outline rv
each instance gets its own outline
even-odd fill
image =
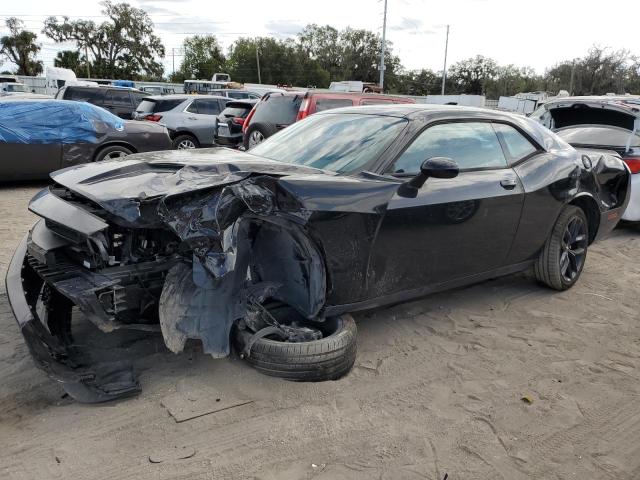
[[[48,95],[55,96],[59,89],[65,86],[71,85],[78,86],[94,86],[98,83],[91,81],[79,81],[72,70],[58,67],[46,67],[46,94]]]

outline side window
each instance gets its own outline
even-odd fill
[[[76,101],[84,101],[95,104],[100,105],[102,104],[102,100],[104,95],[104,91],[98,88],[79,88],[67,87],[63,98]]]
[[[461,170],[484,168],[503,168],[508,165],[499,141],[491,123],[471,122],[455,122],[435,125],[424,130],[402,154],[396,161],[392,169],[393,173],[408,173],[417,174],[423,161],[433,157],[447,157],[453,159],[458,165]]]
[[[142,100],[148,96],[149,95],[144,93],[138,92],[132,92],[132,97],[134,105],[135,106],[139,105]]]
[[[192,101],[190,105],[187,107],[186,111],[188,112],[197,114],[198,112],[197,103],[196,101]]]
[[[316,99],[316,112],[320,112],[323,111],[342,107],[353,106],[353,101],[349,99],[341,99],[321,98]]]
[[[105,103],[110,105],[119,106],[131,107],[131,103],[129,91],[123,90],[108,90],[105,99]]]
[[[494,123],[493,125],[497,135],[505,147],[507,158],[510,163],[514,163],[537,151],[537,148],[515,128],[506,124]]]
[[[206,100],[197,100],[193,103],[197,104],[197,109],[199,114],[210,115],[218,115],[220,112],[220,106],[217,100],[213,99]]]

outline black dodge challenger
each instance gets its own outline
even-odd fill
[[[42,218],[20,243],[9,268],[6,284],[13,312],[37,364],[79,401],[98,402],[135,393],[140,388],[130,368],[119,361],[94,363],[75,336],[75,308],[103,332],[125,329],[160,332],[169,350],[180,352],[188,339],[201,340],[203,350],[217,358],[228,355],[232,344],[242,357],[262,372],[294,380],[336,379],[348,372],[356,358],[355,323],[347,313],[391,304],[533,267],[538,281],[554,289],[566,290],[579,279],[590,243],[613,230],[628,202],[630,173],[618,155],[574,149],[545,128],[528,118],[482,109],[417,105],[350,107],[317,114],[279,133],[247,153],[224,149],[148,153],[68,168],[52,174],[53,184],[32,198],[29,209]]]

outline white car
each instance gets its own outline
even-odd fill
[[[631,192],[629,204],[621,219],[632,222],[640,222],[640,96],[585,96],[558,98],[547,102],[532,113],[530,117],[538,121],[555,132],[559,136],[574,147],[617,152],[631,170]]]

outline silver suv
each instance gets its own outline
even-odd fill
[[[173,144],[173,149],[189,149],[210,146],[214,145],[214,129],[217,117],[225,107],[226,103],[234,99],[218,96],[181,94],[177,95],[152,96],[144,98],[133,113],[133,119],[157,122],[165,126],[169,131]]]

